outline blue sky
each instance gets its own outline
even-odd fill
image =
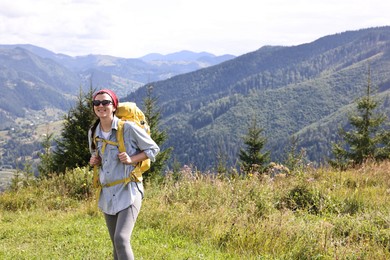
[[[184,50],[199,52],[204,51],[219,55],[226,54],[241,55],[255,50],[265,45],[280,45],[289,46],[311,42],[323,36],[347,31],[379,26],[390,25],[390,1],[386,0],[293,0],[153,0],[28,0],[0,0],[0,44],[33,44],[55,52],[73,56],[93,54],[99,54],[130,58],[137,58],[150,53],[166,54]]]

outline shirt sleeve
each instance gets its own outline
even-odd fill
[[[145,152],[149,159],[154,162],[156,157],[160,150],[160,148],[159,147],[146,131],[133,122],[126,122],[125,125],[124,132],[125,138],[130,138],[127,140],[130,140],[130,145],[139,152]]]

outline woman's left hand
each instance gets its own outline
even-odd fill
[[[118,154],[118,157],[121,162],[125,164],[131,164],[132,162],[131,158],[126,152],[122,152]]]

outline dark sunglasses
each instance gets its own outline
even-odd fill
[[[107,105],[112,104],[112,101],[110,100],[93,100],[92,102],[94,106],[99,106],[101,104],[104,106],[109,106]]]

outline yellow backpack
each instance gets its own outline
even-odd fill
[[[118,128],[116,134],[117,142],[114,142],[107,140],[95,137],[93,141],[96,143],[96,141],[104,141],[102,152],[104,153],[105,148],[106,144],[117,145],[120,152],[126,152],[123,133],[124,131],[124,125],[125,121],[130,121],[134,122],[143,129],[150,135],[150,128],[146,120],[144,113],[137,106],[134,102],[123,102],[119,103],[115,115],[120,119],[118,122]],[[131,173],[131,175],[124,179],[121,179],[104,185],[105,187],[109,187],[122,183],[128,184],[130,181],[134,181],[138,182],[142,181],[142,174],[150,168],[150,158],[143,161],[138,163],[137,164],[134,169]],[[93,182],[95,187],[99,188],[98,193],[99,194],[102,187],[100,183],[99,178],[98,167],[94,165],[94,173]]]
[[[121,153],[126,151],[124,144],[123,133],[123,129],[124,121],[130,121],[134,122],[146,131],[149,136],[150,134],[150,128],[146,120],[144,113],[137,106],[134,102],[123,102],[119,103],[115,114],[120,119],[121,119],[118,123],[117,138],[118,144],[118,148]],[[134,174],[138,181],[142,181],[142,174],[149,169],[151,164],[150,159],[146,159],[138,164],[132,173]]]

